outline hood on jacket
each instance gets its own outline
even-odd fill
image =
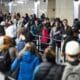
[[[29,63],[33,61],[36,56],[34,55],[35,54],[28,51],[25,51],[22,57],[22,61],[26,62],[30,62]]]

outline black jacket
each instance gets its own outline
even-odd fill
[[[61,33],[62,35],[66,34],[67,36],[72,34],[72,30],[70,26],[67,26],[67,28],[65,30],[63,26],[61,29]]]
[[[5,33],[4,26],[1,26],[0,24],[0,35],[5,35]]]
[[[41,64],[38,69],[34,76],[34,79],[32,80],[61,80],[62,74],[64,69],[63,66],[55,64],[49,63],[50,62],[45,62]]]

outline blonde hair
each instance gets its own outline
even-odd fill
[[[30,42],[26,43],[24,48],[19,52],[18,56],[19,60],[22,56],[24,52],[25,51],[29,51],[33,53],[34,54],[36,54],[36,50],[35,45],[33,42]]]

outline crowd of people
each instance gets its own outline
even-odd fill
[[[80,63],[79,59],[80,47],[80,21],[77,19],[74,20],[73,25],[69,25],[68,22],[68,20],[66,19],[61,20],[60,18],[54,18],[50,19],[43,14],[42,14],[40,18],[35,15],[36,14],[28,15],[26,12],[25,16],[21,16],[20,13],[13,13],[15,14],[7,13],[5,14],[0,11],[0,71],[1,71],[7,75],[7,74],[17,80],[80,80]],[[65,57],[65,61],[64,65],[60,64],[57,63],[55,59],[56,59],[56,50],[55,52],[56,46],[60,49],[62,40],[64,40],[64,42],[61,55]],[[43,50],[41,53],[38,49],[37,51],[37,46],[41,46],[41,47]],[[36,45],[35,39],[36,40],[37,40],[42,44],[40,45]],[[16,70],[15,77],[14,74],[13,74]],[[38,36],[40,36],[40,40],[39,38]],[[7,80],[8,80],[7,76],[6,79]],[[45,44],[48,43],[50,44]]]

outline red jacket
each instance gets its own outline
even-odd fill
[[[47,43],[49,39],[49,35],[48,30],[46,27],[43,27],[41,33],[42,38],[41,36],[41,42]]]

